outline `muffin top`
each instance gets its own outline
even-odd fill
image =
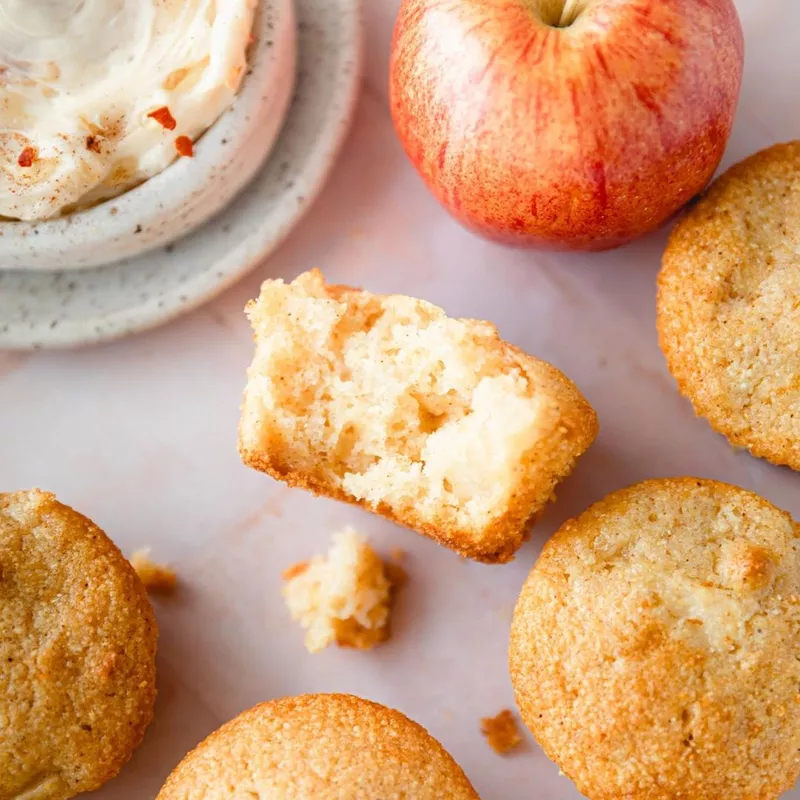
[[[664,798],[747,800],[773,798],[791,786],[800,772],[800,568],[797,527],[789,516],[755,494],[721,483],[687,478],[649,481],[613,494],[563,526],[547,545],[524,586],[515,611],[510,644],[510,667],[518,704],[526,722],[549,757],[593,800]]]
[[[664,255],[658,294],[658,325],[661,345],[681,392],[691,400],[697,413],[733,443],[773,462],[800,469],[800,141],[765,149],[726,172],[675,228]]]
[[[417,724],[398,712],[349,695],[303,695],[262,704],[235,718],[199,745],[174,771],[158,796],[158,800],[216,800],[234,796],[265,800],[361,800],[365,798],[431,800],[479,800],[463,772],[442,746]]]
[[[155,696],[155,659],[157,632],[153,611],[140,580],[115,545],[89,520],[57,501],[53,495],[36,490],[0,495],[0,735],[0,798],[30,797],[39,800],[61,800],[96,788],[117,774],[140,741],[152,715]]]

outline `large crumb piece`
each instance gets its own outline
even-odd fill
[[[305,645],[309,652],[316,653],[334,643],[341,646],[367,650],[388,639],[393,586],[380,559],[363,537],[349,527],[334,535],[327,558],[320,557],[295,565],[284,572],[285,584],[283,594],[292,617],[306,629]]]
[[[177,576],[174,570],[151,560],[149,549],[143,549],[133,553],[130,562],[144,585],[148,592],[159,594],[170,594],[176,589]]]
[[[520,734],[516,719],[511,711],[507,709],[502,711],[494,717],[489,717],[481,719],[481,730],[491,748],[498,754],[503,755],[518,747],[523,742]]]
[[[442,310],[424,301],[402,296],[376,296],[364,291],[327,285],[319,271],[311,271],[290,284],[269,280],[247,310],[255,332],[256,352],[249,371],[240,429],[240,449],[245,462],[287,483],[361,505],[431,537],[470,558],[490,562],[509,561],[522,542],[527,525],[553,497],[555,486],[568,474],[597,435],[596,415],[574,385],[553,367],[505,343],[490,323],[448,318]]]

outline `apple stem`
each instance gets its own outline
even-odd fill
[[[579,11],[579,7],[581,0],[566,0],[557,26],[561,28],[567,27],[573,23]]]

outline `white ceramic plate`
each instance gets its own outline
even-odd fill
[[[298,31],[298,69],[295,95],[282,132],[264,169],[235,201],[218,216],[182,240],[139,257],[96,269],[66,272],[26,272],[0,271],[0,348],[21,349],[76,346],[114,339],[155,326],[205,302],[253,268],[286,237],[323,185],[346,134],[357,97],[362,58],[362,24],[360,0],[295,0]]]

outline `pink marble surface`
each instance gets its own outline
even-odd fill
[[[394,137],[386,103],[386,60],[396,0],[368,1],[368,76],[352,135],[323,197],[281,250],[252,277],[199,311],[153,333],[78,353],[0,354],[0,486],[7,489],[41,485],[94,518],[128,552],[148,544],[156,557],[178,565],[183,587],[175,597],[156,604],[161,627],[158,713],[143,746],[118,779],[92,797],[114,800],[152,799],[173,765],[201,738],[243,708],[270,697],[312,691],[349,691],[396,707],[427,726],[460,761],[485,800],[570,800],[579,796],[529,738],[519,753],[503,760],[488,749],[478,731],[478,719],[513,704],[505,656],[512,603],[542,544],[559,524],[611,490],[647,477],[686,474],[723,479],[756,490],[800,517],[800,477],[731,450],[678,396],[658,350],[654,328],[654,282],[665,237],[663,233],[616,252],[596,256],[520,253],[482,242],[459,228],[441,212],[407,164]],[[456,315],[492,319],[509,340],[559,366],[580,385],[600,414],[601,437],[513,564],[499,568],[467,563],[422,538],[355,509],[287,489],[240,465],[235,446],[238,403],[252,344],[241,309],[266,276],[291,277],[311,266],[320,266],[331,280],[426,297]],[[369,655],[333,650],[311,657],[303,649],[301,632],[289,622],[279,594],[281,569],[326,548],[331,531],[352,523],[385,552],[396,546],[408,551],[411,582],[400,599],[393,641]],[[748,45],[744,92],[726,164],[772,142],[800,136],[800,106],[796,101],[800,6],[792,0],[739,0]]]

